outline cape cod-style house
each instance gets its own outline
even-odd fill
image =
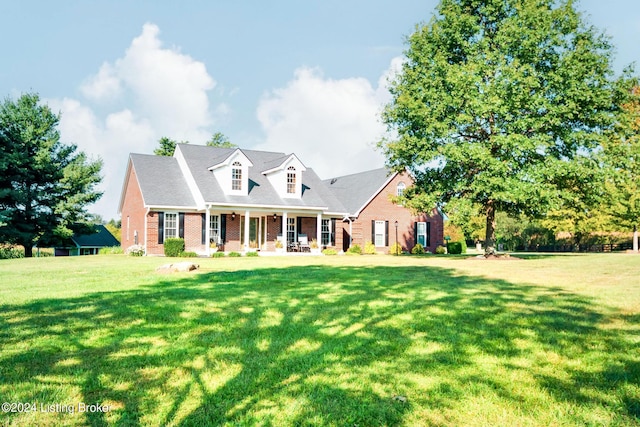
[[[433,216],[413,215],[406,209],[391,202],[387,193],[412,184],[411,178],[404,174],[390,174],[384,169],[323,181],[294,154],[182,144],[178,144],[173,157],[138,154],[130,154],[119,207],[122,223],[121,243],[124,249],[136,244],[144,246],[146,255],[163,255],[165,238],[182,237],[185,241],[185,250],[208,256],[215,250],[234,251],[275,251],[279,245],[285,250],[300,250],[300,243],[316,241],[320,248],[333,247],[339,251],[354,243],[374,242],[380,251],[386,251],[395,241],[389,238],[392,223],[401,222],[399,241],[405,249],[411,249],[416,242],[424,242],[426,248],[432,250],[442,242],[442,217],[438,211]]]

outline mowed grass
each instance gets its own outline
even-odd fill
[[[162,275],[153,271],[168,259],[107,256],[10,260],[0,262],[0,401],[36,403],[36,412],[0,413],[0,425],[113,425],[122,426],[259,425],[263,426],[496,425],[540,426],[640,425],[640,257],[621,254],[565,256],[533,256],[519,261],[488,261],[441,257],[394,257],[390,256],[199,259],[200,272]],[[42,412],[54,404],[75,406],[79,403],[107,405],[109,412],[74,413]]]

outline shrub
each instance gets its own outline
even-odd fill
[[[347,254],[360,255],[362,254],[362,250],[360,246],[358,244],[354,244],[348,249]]]
[[[435,254],[445,254],[446,252],[446,248],[440,245],[435,249]]]
[[[0,245],[0,259],[9,259],[24,258],[24,251],[20,249],[15,247],[2,245],[1,247]]]
[[[170,257],[177,257],[184,251],[185,247],[184,238],[167,238],[164,242],[164,252],[165,256]]]
[[[418,243],[412,248],[411,253],[414,254],[425,254],[425,250],[423,245],[419,243]]]
[[[36,249],[33,253],[33,257],[43,258],[46,257],[53,257],[54,255],[54,249],[52,248],[36,248]]]
[[[259,255],[260,254],[256,251],[250,251],[245,254],[246,257],[258,257]]]
[[[144,246],[140,245],[132,245],[126,249],[125,254],[131,256],[142,256],[145,254],[145,250]]]
[[[394,243],[389,249],[389,254],[395,255],[399,255],[403,253],[402,248],[402,246],[398,243]]]
[[[196,252],[190,251],[182,251],[179,255],[180,257],[187,258],[196,257],[198,256]]]
[[[364,254],[370,255],[374,255],[377,254],[376,248],[374,244],[370,241],[365,243],[364,252]]]
[[[212,258],[220,258],[225,257],[225,253],[220,251],[213,253],[211,255]]]
[[[448,252],[451,254],[459,254],[466,253],[466,245],[464,241],[456,241],[454,242],[449,242],[448,247]]]
[[[322,253],[325,255],[337,255],[337,250],[332,248],[327,248],[322,251]]]
[[[231,251],[233,252],[229,252],[228,256],[231,257],[241,257],[242,255],[238,252],[237,252]]]
[[[110,247],[104,247],[99,249],[99,253],[100,255],[121,254],[124,252],[121,246],[114,246]]]

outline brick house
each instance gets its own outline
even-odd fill
[[[444,239],[443,223],[444,215],[439,209],[433,209],[430,215],[423,213],[415,215],[408,209],[391,201],[391,197],[399,195],[415,181],[406,173],[394,173],[384,168],[373,170],[325,180],[324,182],[348,211],[348,213],[336,231],[341,238],[341,249],[346,250],[352,244],[359,244],[362,248],[366,242],[374,243],[377,251],[386,253],[397,240],[404,250],[411,250],[417,242],[421,244],[432,253],[438,245],[443,245]]]
[[[344,248],[345,228],[352,230],[368,218],[390,221],[402,221],[402,229],[406,231],[403,242],[412,247],[411,221],[415,219],[405,208],[392,204],[386,197],[386,189],[377,188],[368,195],[369,202],[359,212],[348,209],[344,202],[350,200],[341,187],[334,185],[348,181],[347,177],[339,178],[332,185],[322,181],[311,168],[306,167],[295,154],[178,144],[173,157],[137,154],[130,154],[119,206],[122,223],[121,245],[125,249],[135,244],[144,245],[146,255],[163,255],[163,241],[171,237],[182,237],[185,241],[185,250],[208,256],[215,250],[234,251],[276,251],[276,241],[282,242],[285,248],[296,249],[302,235],[310,241],[314,240],[322,247]],[[431,237],[441,243],[442,225],[439,221],[440,232],[431,230]],[[400,175],[396,174],[385,179],[391,187]],[[368,186],[357,191],[357,200],[370,190]],[[409,178],[403,178],[406,186],[412,184]],[[376,214],[376,207],[385,210]],[[348,236],[356,236],[353,230]],[[383,243],[377,235],[377,243]],[[389,235],[387,231],[385,246]]]

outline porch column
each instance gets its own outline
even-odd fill
[[[211,256],[210,247],[210,238],[211,240],[210,231],[210,207],[206,207],[205,214],[205,252],[208,258],[209,257]]]
[[[250,240],[249,236],[250,232],[250,211],[246,210],[245,213],[244,234],[244,244],[243,242],[244,250],[245,252],[249,250],[249,244]]]
[[[288,247],[287,232],[287,227],[288,215],[286,211],[283,211],[282,218],[282,241],[285,253]]]
[[[317,217],[316,240],[319,248],[321,247],[322,237],[322,213],[317,213]]]

